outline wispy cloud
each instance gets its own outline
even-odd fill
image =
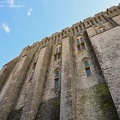
[[[8,0],[9,5],[10,5],[12,8],[14,4],[14,0]]]
[[[7,0],[6,3],[7,3],[9,7],[13,7],[14,5],[14,0]]]
[[[30,16],[31,16],[31,12],[33,11],[32,8],[28,10],[27,15]]]
[[[15,8],[21,8],[26,6],[23,4],[24,5],[20,4],[15,4],[15,0],[2,0],[2,2],[0,2],[0,4],[3,4],[1,5],[0,6],[0,7],[4,7]],[[4,1],[5,1],[5,2],[4,3]]]
[[[5,30],[6,33],[9,33],[10,31],[10,27],[5,23],[2,24],[4,30]]]

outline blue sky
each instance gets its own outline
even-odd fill
[[[86,18],[92,16],[97,13],[103,11],[104,11],[108,8],[118,4],[119,2],[120,4],[120,0],[0,0],[0,68],[1,70],[2,66],[19,55],[23,48],[34,43],[35,42],[39,41],[44,38],[48,36],[51,36],[53,33],[61,31],[61,29],[72,26],[75,23],[81,21]]]

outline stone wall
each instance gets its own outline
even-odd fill
[[[31,53],[31,52],[30,48],[28,51],[25,51],[29,53],[28,54],[24,56],[22,56],[22,53],[19,60],[15,65],[11,73],[7,79],[7,81],[2,90],[0,96],[0,114],[1,112],[0,117],[0,119],[7,119],[7,118],[12,110],[15,104],[20,91],[22,86],[24,82],[24,79],[26,75],[27,71],[29,68],[29,66],[33,57],[34,52],[36,52],[36,50],[33,50],[35,51]]]
[[[16,58],[5,65],[4,66],[2,70],[0,72],[0,92],[2,88],[5,83],[7,78],[8,78],[16,63],[18,62],[19,58],[18,56],[17,58]]]
[[[100,34],[90,38],[94,49],[100,64],[102,70],[106,81],[108,86],[113,99],[115,105],[119,116],[120,116],[120,104],[119,106],[120,98],[119,96],[120,92],[120,88],[119,86],[120,82],[119,84],[120,74],[119,75],[120,68],[119,70],[120,66],[119,64],[120,62],[120,37],[119,30],[120,32],[120,27],[118,27],[120,26],[116,27]]]
[[[76,118],[75,117],[74,111],[75,112],[74,108],[75,106],[74,107],[75,102],[74,104],[75,100],[74,102],[75,96],[74,98],[75,93],[74,90],[75,92],[74,83],[75,79],[74,74],[74,66],[72,50],[71,43],[70,41],[73,40],[69,38],[71,37],[64,37],[66,38],[62,39],[62,66],[61,81],[61,97],[60,102],[61,100],[60,109],[60,119],[63,120],[67,119],[71,120]]]
[[[59,120],[60,114],[60,99],[58,98],[54,98],[47,100],[42,102],[42,103],[38,112],[38,114],[36,118],[36,120]]]
[[[95,54],[92,47],[88,36],[86,32],[84,32],[84,33],[80,35],[83,39],[85,45],[85,49],[81,49],[79,52],[77,49],[77,39],[79,36],[74,37],[73,41],[74,41],[73,47],[74,55],[75,66],[76,90],[76,120],[95,120],[100,119],[102,120],[107,119],[111,120],[114,118],[118,119],[118,118],[115,107],[108,89],[106,85],[104,77],[98,62]],[[91,76],[87,77],[86,72],[84,66],[84,60],[88,60],[90,65],[90,69],[92,74]],[[104,110],[108,111],[109,112],[104,112]],[[110,104],[111,108],[110,110],[109,106]],[[106,93],[103,93],[104,92]],[[91,111],[93,112],[90,112]],[[114,114],[111,114],[112,113]],[[110,116],[112,117],[109,117]]]

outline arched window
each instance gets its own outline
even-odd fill
[[[90,66],[88,60],[85,60],[84,62],[84,66],[86,73],[87,77],[91,76],[92,74],[91,73]]]
[[[61,58],[62,46],[60,45],[58,45],[55,49],[54,59],[55,61]]]
[[[80,50],[85,49],[85,46],[84,41],[82,37],[78,37],[77,40],[77,47],[78,51],[82,51]]]
[[[55,89],[58,89],[59,87],[59,83],[60,75],[60,71],[58,70],[56,71],[55,72]]]
[[[98,29],[99,33],[105,31],[105,28],[103,27],[101,27]]]

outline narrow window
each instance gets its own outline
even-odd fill
[[[77,41],[78,46],[80,43],[78,38]]]
[[[59,52],[58,57],[59,60],[61,56]]]
[[[84,48],[85,50],[85,44],[83,43],[81,45],[83,50]]]
[[[57,57],[56,59],[57,55],[54,55],[54,61],[56,61]]]
[[[55,89],[58,89],[59,87],[59,78],[55,79]]]
[[[77,47],[78,51],[82,50],[81,49],[79,44]]]
[[[80,51],[83,49],[85,49],[85,46],[84,39],[81,37],[80,36],[78,40],[77,38],[77,50]]]
[[[84,63],[84,65],[87,77],[91,76],[92,75],[91,72],[88,60],[85,60]]]
[[[85,60],[84,63],[84,67],[86,67],[84,68],[89,67],[89,65],[88,60]]]
[[[58,52],[58,46],[56,49],[56,55]]]
[[[59,78],[60,74],[58,70],[55,72],[55,89],[58,89],[59,87]]]
[[[59,71],[56,71],[55,78],[59,78]]]
[[[86,68],[85,67],[86,71],[87,77],[91,76],[91,74],[90,67]]]
[[[80,42],[83,43],[84,42],[82,37],[80,37]]]
[[[56,61],[56,60],[61,58],[62,46],[60,45],[56,47],[54,57],[54,61]]]

